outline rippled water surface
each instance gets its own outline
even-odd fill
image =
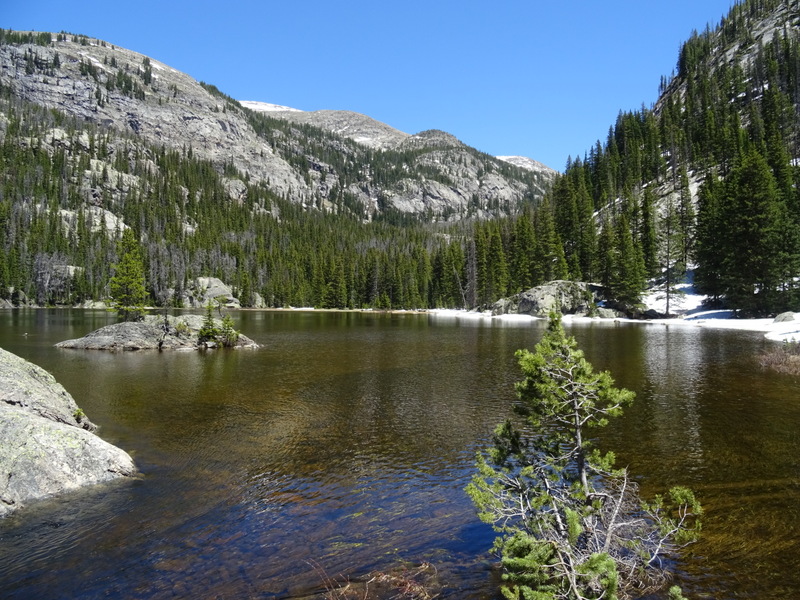
[[[489,599],[496,584],[488,552],[494,533],[478,521],[463,489],[472,474],[474,451],[486,444],[494,425],[509,414],[519,373],[512,353],[539,341],[544,323],[487,323],[416,314],[257,312],[233,313],[238,328],[264,346],[254,351],[104,353],[54,349],[54,342],[82,335],[114,319],[104,311],[0,311],[0,345],[50,370],[100,428],[102,437],[132,453],[143,476],[41,503],[0,522],[0,598],[300,598],[321,590],[321,572],[359,579],[374,571],[427,560],[435,565],[445,598]],[[637,403],[601,434],[601,445],[617,452],[619,463],[629,465],[647,495],[681,482],[696,489],[707,511],[703,539],[679,561],[679,581],[693,598],[790,598],[800,596],[800,576],[796,568],[800,539],[800,396],[795,378],[760,372],[753,357],[766,346],[759,334],[644,325],[594,323],[568,326],[597,368],[610,369],[618,383],[637,392]]]

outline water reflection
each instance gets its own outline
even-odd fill
[[[60,351],[51,344],[86,332],[112,319],[107,313],[75,311],[0,312],[0,345],[51,370],[111,441],[132,452],[144,475],[138,481],[105,486],[36,506],[0,523],[0,597],[25,598],[300,597],[319,589],[320,579],[308,561],[316,561],[330,574],[346,573],[355,578],[405,560],[435,562],[445,587],[443,598],[488,598],[494,588],[488,551],[494,534],[477,520],[463,489],[472,474],[474,450],[485,445],[495,424],[509,415],[518,371],[513,351],[536,344],[545,322],[486,322],[416,315],[235,312],[236,325],[264,346],[256,352],[154,353],[114,354]],[[618,384],[637,391],[637,402],[599,435],[598,443],[617,452],[619,464],[628,465],[648,494],[681,482],[697,489],[708,513],[703,539],[681,563],[681,582],[693,598],[790,597],[800,586],[794,563],[800,537],[800,447],[800,401],[794,380],[758,372],[751,357],[763,343],[757,335],[617,323],[565,323],[597,369],[610,369]]]
[[[698,403],[698,397],[702,392],[705,370],[711,360],[709,354],[711,347],[702,343],[703,329],[674,326],[667,335],[653,327],[642,329],[644,336],[642,345],[646,391],[649,396],[650,426],[655,430],[652,434],[658,445],[657,451],[661,457],[671,457],[682,465],[685,473],[702,470],[704,464],[703,441]],[[671,435],[675,429],[682,432],[681,436]]]

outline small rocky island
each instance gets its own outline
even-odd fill
[[[103,440],[94,433],[96,426],[87,418],[71,396],[47,371],[7,351],[0,349],[0,460],[0,518],[19,508],[27,502],[121,477],[135,476],[136,468],[132,459],[127,453]]]
[[[153,349],[162,350],[199,349],[226,346],[234,348],[257,348],[258,344],[243,334],[234,331],[221,320],[217,319],[208,322],[209,316],[190,315],[172,316],[168,315],[158,316],[152,315],[139,322],[122,322],[106,326],[92,332],[81,338],[63,341],[55,345],[59,348],[117,351],[128,351]]]

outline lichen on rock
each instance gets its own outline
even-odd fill
[[[0,518],[28,502],[85,486],[136,474],[136,468],[132,459],[127,453],[105,441],[93,433],[97,428],[84,414],[70,394],[45,370],[7,351],[0,349],[0,478]]]

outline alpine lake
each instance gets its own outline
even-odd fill
[[[422,313],[232,311],[235,327],[262,345],[259,350],[115,353],[55,349],[55,342],[79,337],[116,319],[106,311],[44,310],[0,311],[0,346],[49,370],[100,428],[99,435],[133,454],[142,476],[34,503],[0,522],[0,597],[7,599],[308,598],[325,591],[325,581],[364,581],[374,572],[391,572],[429,562],[440,599],[495,599],[499,576],[490,550],[495,533],[479,520],[464,489],[474,472],[475,452],[489,444],[493,427],[511,414],[520,372],[513,352],[536,345],[546,321],[477,320]],[[675,563],[676,581],[691,599],[800,598],[800,391],[797,378],[761,370],[756,357],[771,345],[758,333],[594,320],[564,324],[596,369],[610,370],[618,385],[637,392],[635,403],[596,436],[599,447],[616,452],[618,466],[628,466],[646,498],[679,484],[694,488],[706,511],[701,540],[681,553]]]

